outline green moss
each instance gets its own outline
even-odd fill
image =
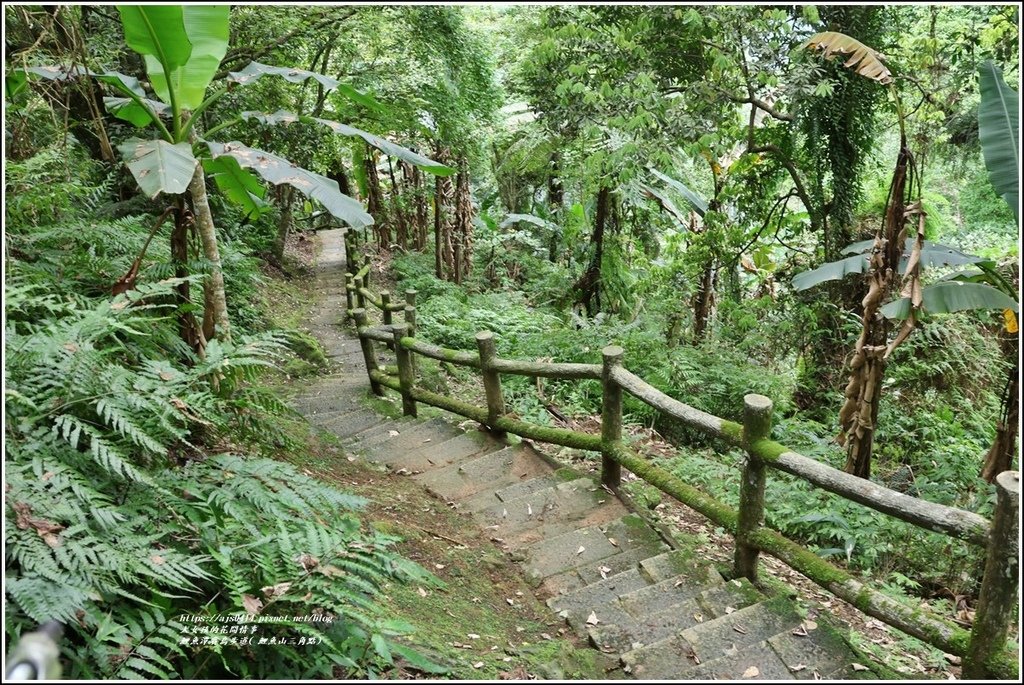
[[[750,534],[750,541],[757,547],[774,555],[783,560],[793,568],[819,584],[826,586],[831,583],[842,583],[852,579],[849,574],[796,543],[789,540],[773,530],[762,528]]]
[[[643,482],[630,482],[625,484],[626,493],[640,506],[649,509],[653,509],[659,505],[662,501],[662,495],[661,491],[654,487]]]
[[[735,530],[739,516],[735,510],[697,489],[687,484],[669,472],[640,457],[619,443],[612,446],[611,453],[616,461],[648,483],[694,509],[731,532]]]
[[[566,467],[555,470],[552,475],[560,482],[568,482],[576,480],[580,478],[581,474],[575,470],[567,467]]]
[[[761,439],[753,443],[750,447],[750,451],[757,457],[766,462],[775,462],[781,454],[791,451],[789,448],[774,441],[766,439]]]
[[[743,444],[743,427],[741,424],[726,420],[722,420],[721,425],[721,430],[726,441],[738,446]]]
[[[328,361],[318,340],[312,336],[302,331],[296,330],[287,332],[288,347],[300,359],[320,367],[326,366]]]

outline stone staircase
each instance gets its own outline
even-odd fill
[[[442,419],[389,419],[365,407],[368,385],[358,341],[337,324],[345,305],[343,290],[344,254],[340,230],[320,234],[322,249],[319,264],[320,286],[328,295],[309,323],[340,371],[305,388],[294,404],[310,421],[339,438],[348,452],[382,464],[395,473],[407,475],[466,515],[521,566],[523,573],[551,608],[595,648],[618,659],[619,669],[608,677],[651,679],[830,679],[877,678],[873,671],[852,666],[858,660],[824,615],[811,620],[801,616],[794,601],[786,597],[767,597],[745,579],[727,581],[713,565],[663,538],[657,530],[592,478],[553,463],[527,443],[510,444],[482,431],[465,431]]]

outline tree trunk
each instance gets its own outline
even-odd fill
[[[292,210],[294,197],[293,188],[287,185],[277,186],[277,194],[280,205],[280,213],[276,235],[273,247],[273,255],[279,266],[282,262],[286,243],[293,225],[293,214]]]
[[[175,271],[175,277],[180,279],[188,277],[188,235],[195,217],[185,206],[183,196],[178,196],[174,227],[170,238],[171,258]],[[176,302],[178,310],[178,325],[180,338],[194,351],[202,357],[204,344],[201,328],[197,324],[192,311],[186,309],[191,303],[190,283],[186,281],[176,286],[177,293]]]
[[[368,195],[367,200],[367,210],[375,218],[374,231],[379,249],[387,249],[392,241],[390,226],[382,198],[382,194],[374,150],[371,146],[367,145],[365,150],[364,165],[366,177]]]
[[[461,283],[463,278],[471,273],[472,259],[473,209],[466,157],[462,157],[459,162],[459,169],[456,188],[454,237],[455,249],[453,257],[455,278],[455,283]]]
[[[435,183],[435,269],[437,277],[443,279],[449,279],[454,277],[454,259],[452,237],[452,231],[453,217],[450,209],[454,202],[455,191],[450,177],[437,176]],[[450,156],[448,150],[439,146],[435,150],[434,160],[446,164]]]
[[[392,162],[389,156],[388,161],[388,168],[391,185],[391,202],[395,219],[396,231],[396,242],[401,250],[404,251],[408,248],[408,226],[405,214],[401,205],[401,189],[397,183]]]
[[[195,216],[195,223],[201,240],[204,255],[209,264],[209,271],[204,282],[204,298],[206,305],[204,316],[204,334],[207,340],[215,338],[222,340],[230,340],[230,329],[223,276],[215,228],[208,201],[203,168],[201,164],[196,167],[189,189]]]
[[[698,345],[704,341],[713,307],[717,277],[716,260],[712,257],[705,263],[700,283],[693,299],[694,316],[693,333],[693,345]]]
[[[995,440],[986,455],[981,473],[981,477],[991,484],[1002,471],[1012,470],[1014,457],[1016,453],[1018,426],[1020,418],[1019,405],[1020,375],[1018,333],[1004,333],[1001,342],[1004,355],[1012,364],[1002,398],[1000,420],[997,425]]]
[[[600,272],[603,255],[603,246],[605,229],[610,210],[611,190],[603,185],[598,192],[594,229],[591,242],[594,246],[594,253],[584,272],[572,288],[577,292],[576,302],[583,305],[590,316],[595,315],[600,309]]]
[[[550,210],[557,223],[563,205],[564,195],[560,174],[560,155],[556,150],[551,156],[548,180],[548,202]],[[549,243],[549,261],[553,263],[557,262],[559,248],[560,228],[552,229],[552,233]]]

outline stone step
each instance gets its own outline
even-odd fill
[[[401,420],[389,419],[382,416],[380,423],[348,436],[344,441],[345,445],[363,444],[366,439],[382,434],[385,438],[390,437],[390,431],[401,431],[405,424]]]
[[[635,617],[640,618],[655,613],[667,607],[694,598],[711,585],[723,582],[718,572],[709,566],[708,567],[715,575],[706,574],[702,577],[683,575],[656,583],[652,585],[623,594],[618,598],[618,602],[625,611]]]
[[[436,418],[427,421],[410,430],[403,431],[398,435],[367,446],[364,454],[369,458],[384,458],[388,455],[398,452],[403,453],[422,448],[427,445],[439,444],[463,433],[462,431],[451,424],[441,419]]]
[[[620,549],[610,543],[600,526],[589,526],[539,541],[528,548],[524,566],[528,578],[543,578],[572,569],[583,564],[595,562],[621,553]]]
[[[701,559],[688,550],[681,549],[644,560],[640,564],[642,569],[648,576],[655,583],[685,575],[704,579],[708,584],[724,582],[722,576],[705,560]]]
[[[621,594],[648,586],[651,582],[634,567],[597,582],[576,590],[549,598],[546,603],[551,608],[559,613],[566,612],[564,617],[568,619],[570,613],[588,613],[603,604],[611,603]]]
[[[626,611],[631,614],[630,620],[620,624],[593,627],[588,630],[591,644],[605,652],[623,653],[643,645],[650,644],[702,623],[753,604],[765,598],[744,578],[741,582],[730,582],[704,589],[693,596],[674,604],[666,604],[659,608],[652,606],[649,612],[638,614],[626,607]]]
[[[561,483],[520,498],[500,503],[474,514],[483,527],[493,530],[492,536],[506,539],[516,532],[539,527],[548,522],[560,524],[573,520],[572,515],[595,508],[600,502],[609,498],[602,490],[599,495],[591,478],[581,478],[573,481]]]
[[[659,547],[652,551],[641,549],[631,549],[597,562],[583,565],[562,573],[544,578],[539,588],[546,593],[554,595],[566,593],[582,589],[605,578],[633,569],[639,570],[639,563],[650,556],[666,552],[669,548],[662,543]]]
[[[493,438],[478,430],[454,436],[444,442],[432,442],[417,449],[404,450],[396,450],[387,455],[378,455],[374,459],[384,462],[394,471],[405,470],[413,474],[447,466],[464,461],[471,457],[502,448]]]
[[[870,671],[855,671],[850,664],[858,661],[851,647],[836,631],[827,617],[819,616],[813,620],[818,624],[816,628],[800,630],[807,635],[796,634],[791,630],[778,633],[766,641],[791,672],[790,678],[799,679],[815,679],[815,674],[822,678],[834,678],[847,679],[877,676]],[[844,675],[832,675],[838,672]],[[806,620],[803,625],[809,625]]]
[[[419,427],[430,422],[426,419],[416,419],[403,418],[392,420],[393,426],[386,431],[379,432],[371,432],[363,431],[349,439],[350,447],[359,451],[364,451],[382,443],[398,439],[405,434],[413,432]],[[391,435],[390,430],[396,431],[397,435]]]
[[[605,526],[614,521],[628,515],[629,511],[620,500],[608,497],[599,499],[587,509],[584,501],[579,502],[579,506],[565,507],[560,515],[547,516],[540,520],[500,533],[505,546],[513,550],[523,550],[542,540],[558,536],[582,528],[593,526]]]
[[[526,480],[494,490],[485,490],[460,501],[459,505],[462,510],[472,512],[478,512],[505,502],[527,496],[536,492],[552,487],[560,482],[565,481],[549,472],[548,474]]]
[[[292,401],[292,406],[298,411],[308,417],[320,414],[340,411],[353,410],[359,406],[359,401],[366,396],[361,386],[339,384],[324,390],[323,394],[308,394],[296,397]]]
[[[484,491],[492,493],[497,487],[519,483],[551,471],[551,467],[538,456],[532,449],[523,444],[504,448],[464,462],[416,476],[416,480],[447,501],[460,501]]]
[[[383,421],[383,417],[375,412],[363,409],[335,417],[323,423],[323,428],[340,438],[345,438],[368,428],[379,424]]]
[[[757,644],[784,630],[794,628],[800,624],[800,619],[792,602],[785,597],[776,597],[686,629],[679,633],[637,649],[630,650],[621,656],[622,663],[629,666],[636,677],[644,679],[674,679],[705,662],[736,654],[733,650]]]
[[[765,640],[739,649],[729,645],[721,657],[709,661],[705,661],[686,672],[686,679],[703,680],[724,680],[736,682],[743,680],[766,680],[785,681],[793,679],[794,675]]]

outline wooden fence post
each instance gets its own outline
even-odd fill
[[[355,252],[356,248],[352,232],[347,230],[344,234],[344,242],[346,265],[346,271],[350,274],[354,275],[356,272]]]
[[[369,289],[370,285],[370,273],[371,269],[367,268],[365,276],[363,278],[364,287]],[[371,258],[369,254],[364,254],[363,261],[363,267],[370,267]]]
[[[350,316],[355,307],[355,302],[354,291],[355,287],[354,282],[353,275],[351,273],[346,274],[345,283],[346,307],[346,315]]]
[[[984,679],[992,677],[986,663],[993,657],[1004,650],[1016,603],[1019,562],[1019,522],[1020,472],[1005,471],[996,477],[997,502],[992,521],[986,564],[967,654],[964,659],[962,677],[969,679]]]
[[[413,353],[401,345],[401,339],[408,336],[408,324],[393,324],[392,329],[394,340],[394,347],[396,355],[402,397],[403,415],[417,417],[416,403],[412,395],[412,391],[414,383],[414,373],[412,363]]]
[[[372,340],[364,335],[362,329],[368,326],[369,322],[364,308],[360,307],[353,310],[353,316],[356,322],[361,347],[372,391],[375,395],[383,397],[384,393],[383,388],[373,378],[371,372],[379,369]]]
[[[621,441],[622,431],[622,389],[611,377],[614,368],[621,365],[624,349],[618,346],[607,346],[602,351],[603,360],[602,383],[602,420],[601,433],[602,465],[601,478],[603,484],[614,490],[618,488],[621,482],[621,465],[611,457],[611,450]]]
[[[365,309],[366,304],[365,301],[365,297],[361,291],[364,287],[364,281],[362,277],[355,277],[354,279],[356,299],[356,304],[358,309]]]
[[[416,307],[416,298],[418,291],[414,289],[406,289],[405,292],[405,305]]]
[[[416,338],[416,307],[407,303],[404,309],[404,317],[405,323],[408,328],[407,337]],[[412,369],[413,377],[416,377],[417,360],[415,354],[410,354],[410,364]],[[407,291],[407,293],[411,292],[415,293],[415,291]]]
[[[496,420],[505,414],[506,410],[501,386],[500,375],[497,371],[493,370],[493,361],[497,356],[493,332],[488,331],[482,331],[477,333],[475,337],[477,342],[488,412],[488,423],[491,431],[503,436],[505,432],[496,428]]]
[[[763,525],[766,466],[749,448],[756,442],[769,436],[771,427],[773,405],[770,399],[761,395],[749,394],[744,397],[744,440],[748,453],[741,479],[737,528],[735,538],[734,577],[747,577],[751,581],[756,581],[759,550],[748,543],[748,536]]]

